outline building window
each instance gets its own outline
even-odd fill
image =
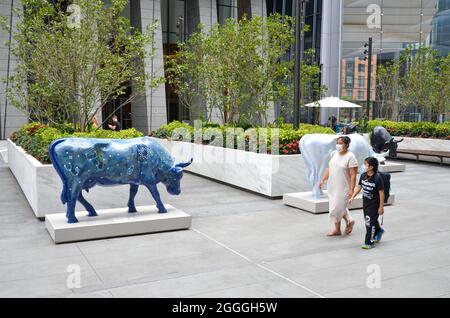
[[[358,93],[358,100],[364,100],[365,98],[365,92],[363,90],[359,90]]]
[[[358,72],[360,73],[364,73],[365,71],[365,66],[366,68],[365,64],[359,64],[358,67]]]
[[[353,88],[354,86],[354,63],[351,61],[347,61],[345,73],[345,86],[348,88]]]
[[[348,90],[347,88],[346,93],[347,98],[352,99],[353,97],[353,90],[349,89]]]
[[[178,49],[177,43],[186,40],[186,5],[185,0],[161,0],[161,25],[163,41],[163,53],[165,58],[168,56],[173,55]],[[167,118],[168,122],[175,120],[185,120],[189,119],[189,110],[181,104],[180,100],[173,87],[166,82],[165,84],[166,96],[166,104]]]
[[[179,23],[182,18],[184,22],[185,14],[185,0],[161,0],[161,23],[163,39],[163,44],[175,44],[181,40],[180,35],[180,30]],[[163,52],[166,54],[169,52]]]
[[[346,78],[346,87],[348,88],[352,88],[353,86],[353,76],[349,75],[347,75]]]
[[[220,24],[224,24],[228,18],[237,18],[238,16],[238,9],[237,0],[217,0],[217,13],[218,21]]]
[[[366,80],[364,76],[360,76],[359,79],[359,86],[360,88],[364,88]]]

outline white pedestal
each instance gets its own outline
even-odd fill
[[[182,211],[175,208],[169,204],[165,204],[168,213],[159,213],[155,205],[137,207],[138,213],[127,213],[128,208],[106,209],[97,211],[98,216],[94,217],[88,217],[86,212],[76,212],[76,216],[79,222],[72,224],[68,224],[64,213],[46,215],[45,223],[48,231],[55,243],[71,242],[96,239],[121,236],[126,236],[139,234],[161,232],[191,228],[191,216]]]
[[[313,198],[311,190],[310,192],[305,192],[285,194],[283,197],[283,203],[290,206],[309,212],[316,214],[325,213],[329,213],[329,205],[328,198],[324,190],[324,197],[317,199]],[[362,209],[363,204],[362,199],[362,194],[359,194],[353,201],[351,206],[348,208],[352,209]],[[386,205],[394,204],[395,200],[395,194],[391,193]]]
[[[404,172],[406,167],[405,164],[401,163],[391,162],[387,161],[386,160],[385,165],[379,165],[379,171],[382,172],[390,173],[395,172]]]

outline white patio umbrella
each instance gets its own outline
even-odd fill
[[[338,121],[340,113],[339,110],[342,108],[363,108],[360,105],[343,100],[337,97],[328,97],[321,100],[307,104],[306,103],[305,107],[310,107],[331,108],[337,108],[338,110]]]
[[[312,107],[331,108],[339,108],[337,109],[344,108],[361,108],[362,106],[341,99],[337,97],[328,97],[319,101],[313,102],[306,105],[304,106],[308,107]]]

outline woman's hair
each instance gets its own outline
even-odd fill
[[[341,140],[346,146],[346,148],[349,148],[350,142],[351,144],[351,139],[347,136],[342,136],[340,137],[336,140]]]
[[[373,170],[376,174],[378,171],[379,163],[377,159],[373,157],[369,157],[365,159],[365,161],[368,165],[373,167]]]

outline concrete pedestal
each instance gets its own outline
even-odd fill
[[[379,171],[382,172],[390,173],[397,172],[404,172],[406,167],[405,168],[405,164],[401,163],[393,162],[386,161],[384,165],[379,165]]]
[[[305,192],[285,194],[283,197],[283,203],[290,206],[309,212],[316,214],[327,213],[329,212],[329,205],[328,198],[324,190],[324,196],[318,199],[313,198],[311,190],[310,192]],[[351,206],[348,208],[353,209],[362,209],[363,204],[362,201],[362,194],[359,194],[353,201]],[[395,194],[391,193],[387,205],[394,204],[395,200]]]
[[[182,211],[175,208],[168,204],[164,204],[168,212],[161,214],[155,206],[145,206],[137,207],[138,213],[128,213],[127,208],[107,209],[97,211],[98,216],[94,217],[88,217],[86,212],[76,212],[79,223],[68,224],[64,213],[46,215],[45,223],[48,231],[55,243],[63,243],[112,237],[123,236],[187,229],[191,227],[191,216]]]

